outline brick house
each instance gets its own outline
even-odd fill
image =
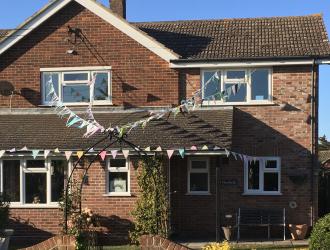
[[[329,63],[330,47],[326,31],[321,15],[290,17],[136,23],[125,21],[125,1],[112,0],[112,10],[92,0],[54,0],[14,30],[0,30],[0,150],[6,150],[0,160],[1,190],[11,196],[11,222],[17,240],[44,239],[60,232],[60,214],[57,202],[63,190],[66,176],[75,159],[75,155],[67,162],[64,152],[87,149],[100,135],[85,140],[82,130],[66,127],[65,122],[56,116],[49,103],[45,81],[51,75],[61,101],[81,115],[91,99],[96,119],[105,126],[121,124],[137,120],[146,115],[143,110],[157,109],[177,105],[202,86],[204,106],[188,114],[151,122],[144,131],[140,129],[133,130],[128,139],[142,148],[186,149],[184,159],[176,152],[171,159],[163,158],[170,174],[171,228],[176,235],[193,236],[209,236],[215,234],[216,220],[216,200],[220,201],[221,225],[230,224],[225,215],[235,216],[239,207],[286,208],[287,222],[312,226],[318,215],[317,187],[318,89],[318,64]],[[131,212],[139,192],[133,160],[136,156],[132,153],[127,160],[120,154],[114,160],[109,151],[106,161],[95,162],[88,174],[88,182],[84,187],[82,205],[90,208],[102,217],[103,226],[107,228],[102,239],[109,242],[127,241],[132,221]],[[240,85],[235,95],[207,100],[214,91],[231,88]],[[227,154],[223,149],[258,157],[256,162],[243,161]],[[96,74],[98,89],[92,92],[86,83]],[[216,195],[216,170],[219,166],[221,192]],[[306,176],[304,183],[294,183],[294,176]],[[33,160],[31,149],[40,149],[40,154]],[[74,41],[75,31],[80,33],[79,41]],[[45,160],[44,150],[52,150]],[[190,150],[195,145],[199,150]],[[120,150],[120,144],[113,147]],[[217,146],[223,150],[213,150]],[[54,152],[57,147],[61,153]]]

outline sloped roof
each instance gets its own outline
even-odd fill
[[[0,29],[0,40],[1,40],[9,34],[11,30],[9,29]]]
[[[169,120],[164,119],[150,122],[145,129],[139,128],[132,130],[127,139],[136,145],[144,148],[148,146],[155,147],[161,146],[163,149],[184,147],[189,148],[194,145],[202,147],[203,145],[224,147],[229,149],[231,146],[233,113],[233,109],[223,109],[219,110],[211,110],[195,111],[184,116],[180,114],[174,119],[173,114]],[[86,129],[68,128],[65,125],[65,121],[60,119],[56,114],[15,114],[13,115],[0,115],[0,150],[7,150],[13,148],[19,149],[26,146],[30,149],[53,149],[58,148],[72,150],[79,150],[88,148],[97,140],[101,138],[99,134],[88,139],[84,139],[83,134]],[[126,113],[111,112],[95,114],[96,119],[104,126],[123,124],[136,121],[146,116],[146,112],[132,113]],[[119,144],[114,146],[119,148]]]
[[[285,17],[254,18],[212,20],[182,21],[133,23],[139,28],[178,54],[184,59],[208,60],[212,59],[217,60],[240,59],[275,58],[300,57],[310,57],[315,56],[322,57],[326,57],[330,55],[330,47],[328,38],[323,19],[321,15],[317,15]]]
[[[330,160],[330,150],[325,150],[327,151],[319,151],[319,161],[321,164],[325,163],[325,162]]]

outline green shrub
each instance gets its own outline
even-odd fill
[[[1,194],[0,195],[0,230],[4,230],[7,225],[9,220],[9,204],[10,204],[9,200],[5,195]]]
[[[330,214],[328,214],[318,220],[313,229],[311,234],[310,241],[310,249],[313,250],[326,250],[330,249]]]

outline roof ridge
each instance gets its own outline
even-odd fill
[[[261,17],[254,17],[234,18],[228,18],[216,19],[218,18],[210,19],[192,19],[182,20],[154,21],[134,22],[129,22],[136,25],[141,24],[156,24],[175,23],[194,22],[207,22],[226,21],[235,21],[237,20],[242,21],[247,20],[245,21],[256,20],[263,20],[282,19],[291,19],[310,18],[323,18],[323,14],[321,13],[316,13],[307,15],[289,16],[281,16]]]

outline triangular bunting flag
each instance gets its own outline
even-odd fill
[[[122,150],[123,156],[124,154],[125,159],[127,159],[129,154],[129,150]]]
[[[28,151],[28,149],[25,145],[24,147],[19,150],[21,151]]]
[[[59,148],[57,148],[53,151],[56,153],[60,153]]]
[[[206,146],[205,144],[202,148],[202,150],[208,150],[207,144]]]
[[[163,149],[159,146],[160,147],[157,147],[156,151],[159,152],[163,151],[161,150]]]
[[[5,153],[5,150],[1,150],[0,153],[0,158],[2,158]]]
[[[230,155],[230,150],[229,152],[226,148],[225,151],[225,152],[228,158]]]
[[[167,150],[167,154],[169,159],[171,159],[172,155],[173,157],[174,150]]]
[[[16,152],[16,148],[13,148],[8,151],[11,153]]]
[[[72,154],[72,151],[65,151],[65,155],[68,162]]]
[[[182,158],[184,158],[185,154],[185,149],[179,149],[179,153]]]
[[[151,151],[151,148],[149,147],[147,147],[143,150],[148,152]]]
[[[197,147],[195,146],[193,146],[189,149],[193,150],[197,150]]]
[[[106,151],[103,151],[99,154],[102,160],[103,161],[104,161],[107,153]]]
[[[114,160],[116,158],[118,151],[119,150],[111,150],[111,154]]]
[[[216,145],[213,149],[213,150],[217,151],[215,150],[220,150],[221,148],[217,146]]]
[[[44,158],[46,159],[48,156],[50,152],[50,150],[44,150]]]
[[[41,150],[32,150],[32,153],[33,159],[37,159],[36,158],[38,155],[40,151]]]
[[[88,152],[95,152],[94,148],[90,148]]]
[[[77,155],[79,159],[84,155],[84,151],[79,151],[78,150]]]

